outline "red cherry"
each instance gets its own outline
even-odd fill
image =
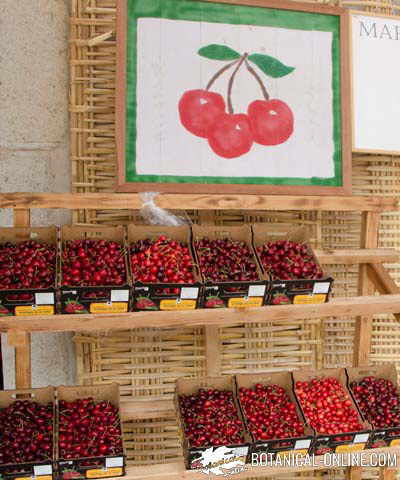
[[[218,117],[215,123],[210,129],[208,137],[209,145],[216,154],[224,158],[236,158],[250,151],[253,144],[253,137],[250,125],[250,121],[248,116],[244,114],[230,114],[224,113]]]
[[[250,120],[255,142],[264,145],[277,145],[285,142],[290,137],[293,132],[294,122],[294,116],[289,106],[283,101],[276,99],[270,100],[257,100],[252,102],[248,108],[248,113]]]
[[[225,102],[222,96],[217,93],[199,89],[197,90],[191,90],[184,93],[179,102],[179,112],[182,125],[190,132],[195,135],[201,137],[206,138],[210,129],[214,124],[218,116],[225,111]]]

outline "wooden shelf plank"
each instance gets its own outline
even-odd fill
[[[182,194],[160,194],[156,199],[157,206],[174,210],[296,210],[307,211],[311,210],[330,211],[397,211],[399,207],[399,200],[395,197],[341,196],[301,196],[279,195],[232,195]],[[140,195],[136,193],[58,193],[1,193],[0,198],[0,208],[52,208],[75,209],[140,209],[142,205]]]
[[[122,314],[89,314],[38,316],[8,316],[0,317],[0,331],[15,330],[17,324],[18,331],[37,332],[94,331],[99,330],[118,330],[147,327],[162,328],[173,327],[244,324],[249,323],[276,321],[283,321],[292,322],[297,320],[335,316],[345,316],[370,315],[386,313],[400,313],[400,295],[385,295],[377,296],[367,296],[340,298],[336,298],[325,304],[267,306],[247,309],[201,309],[189,311],[163,311],[133,312]]]
[[[185,470],[183,462],[176,462],[171,463],[141,466],[128,466],[127,471],[126,480],[177,480],[204,480],[205,474],[197,470]],[[240,479],[270,476],[275,475],[296,472],[303,472],[317,470],[329,470],[329,466],[324,465],[324,456],[316,456],[314,462],[315,465],[309,466],[285,467],[274,466],[276,467],[266,466],[254,466],[248,465],[245,471],[234,475],[234,478]],[[366,456],[372,454],[378,454],[382,453],[396,455],[398,464],[400,456],[400,447],[390,447],[381,449],[367,450],[361,453]],[[368,462],[365,456],[363,461]]]
[[[322,250],[315,250],[315,253],[318,259],[321,264],[358,264],[369,263],[373,264],[378,263],[398,263],[400,255],[395,249],[339,249],[330,251]]]
[[[121,397],[121,415],[124,420],[135,420],[156,418],[171,414],[174,410],[174,405],[172,400],[159,400],[157,401],[148,399],[140,401],[125,401]]]

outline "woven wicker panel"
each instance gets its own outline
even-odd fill
[[[110,192],[114,190],[116,174],[115,125],[115,87],[116,53],[115,30],[116,0],[71,0],[71,154],[73,169],[73,192]],[[175,378],[182,375],[197,376],[205,373],[205,351],[203,330],[190,328],[183,330],[161,330],[145,329],[107,334],[76,335],[79,382],[86,384],[119,381],[125,398],[167,398],[171,396]],[[248,326],[228,327],[221,329],[222,372],[226,374],[243,371],[278,370],[294,369],[311,366],[331,367],[348,365],[352,359],[355,318],[330,318],[323,321],[299,322],[282,326],[278,322]],[[350,248],[359,246],[361,218],[359,213],[327,212],[231,212],[186,212],[194,223],[213,222],[226,225],[247,222],[263,222],[296,225],[308,224],[314,226],[314,244],[326,248]],[[127,422],[125,426],[129,460],[137,464],[155,463],[174,461],[181,456],[173,416],[160,419]],[[353,159],[353,177],[354,193],[371,196],[400,195],[400,157],[365,155],[356,155]],[[374,319],[371,359],[374,363],[390,360],[400,363],[400,327],[390,316],[378,316]],[[84,224],[96,223],[119,224],[142,221],[137,211],[78,211],[74,213],[74,222]],[[335,296],[349,296],[357,294],[358,266],[335,265],[330,268],[335,278]],[[400,249],[400,213],[383,215],[380,233],[380,246]],[[331,3],[353,8],[390,14],[396,13],[390,0],[363,1],[357,0],[321,0],[316,3]],[[323,478],[337,480],[344,478],[344,472],[340,470],[300,475],[304,478]],[[400,282],[400,265],[390,265],[390,270],[396,279]],[[362,478],[377,478],[375,470],[365,470]],[[299,475],[282,475],[275,478],[294,478]]]

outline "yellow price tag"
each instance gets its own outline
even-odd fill
[[[18,316],[45,315],[53,315],[55,310],[53,305],[40,305],[38,306],[19,306],[15,307],[15,315]]]
[[[263,298],[261,297],[248,297],[246,298],[230,298],[228,302],[228,308],[253,307],[260,307],[262,306]]]
[[[91,303],[90,306],[90,313],[126,313],[128,310],[128,303],[122,302],[115,302],[111,303]]]
[[[166,300],[161,300],[160,305],[160,310],[191,310],[196,308],[196,301],[194,300],[187,300],[189,299],[179,301],[175,299],[164,299]]]
[[[103,470],[104,469],[99,469],[87,470],[86,473],[86,478],[92,478],[90,479],[99,478],[103,478],[121,476],[123,475],[123,469],[119,467],[113,467],[115,468],[110,468]]]
[[[318,304],[325,303],[326,299],[326,294],[316,294],[314,295],[298,295],[294,296],[293,300],[293,304]]]
[[[395,446],[400,445],[400,439],[394,439],[390,442],[390,446]]]
[[[337,446],[335,452],[338,453],[347,453],[359,451],[364,450],[365,446],[365,443],[356,443],[358,444],[343,445]]]

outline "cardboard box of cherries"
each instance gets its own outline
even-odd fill
[[[133,285],[133,310],[190,310],[198,308],[200,302],[202,287],[201,279],[192,251],[190,226],[149,226],[129,225],[128,230],[129,260]]]
[[[267,292],[267,283],[262,272],[252,245],[252,233],[249,225],[235,226],[200,226],[194,225],[192,229],[194,250],[204,284],[202,304],[203,308],[217,308],[258,307],[264,304]]]
[[[35,315],[50,315],[56,313],[57,278],[58,273],[57,254],[57,227],[18,228],[10,227],[0,228],[0,316],[14,315],[18,316]]]
[[[333,278],[323,270],[310,245],[310,236],[307,228],[301,227],[288,232],[280,229],[276,226],[272,227],[266,224],[254,224],[252,227],[254,247],[263,271],[270,283],[270,287],[265,303],[270,305],[293,304],[315,304],[327,302],[332,289]]]
[[[348,383],[349,388],[358,407],[364,419],[372,425],[373,431],[370,437],[368,448],[377,448],[400,445],[400,394],[397,371],[394,364],[387,363],[380,365],[360,367],[346,368]]]
[[[67,314],[92,313],[124,313],[129,311],[131,298],[131,284],[128,265],[127,247],[125,241],[125,229],[121,226],[115,227],[95,226],[91,227],[69,226],[62,226],[61,231],[61,252],[60,265],[61,275],[60,281],[61,299],[61,312]]]

